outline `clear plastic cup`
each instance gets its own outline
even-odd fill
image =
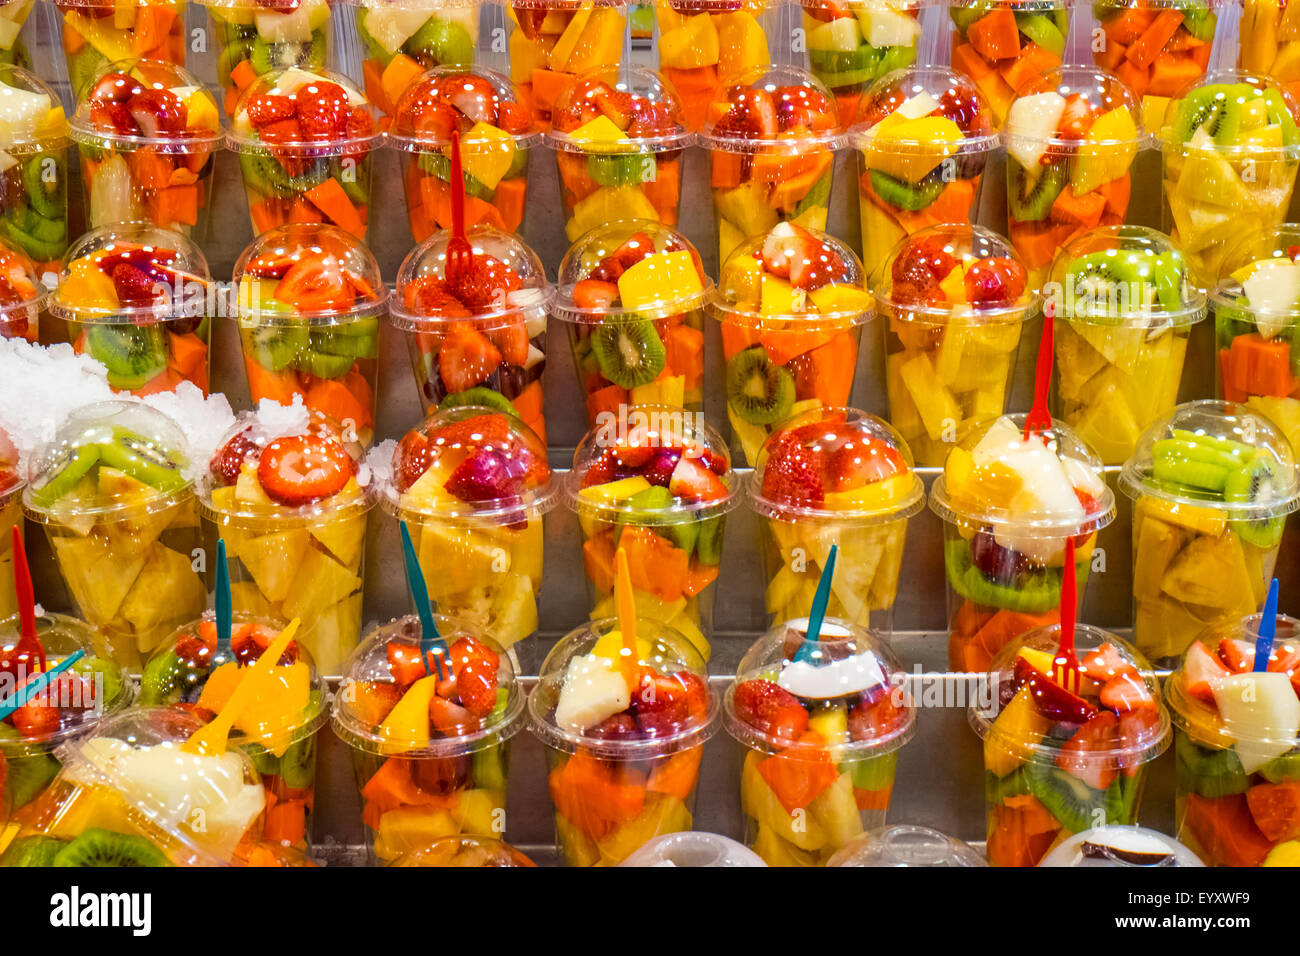
[[[618,865],[625,867],[767,867],[766,863],[751,850],[738,842],[717,834],[701,832],[686,832],[669,834],[652,839]]]
[[[1300,699],[1300,621],[1278,614],[1271,654],[1264,672],[1253,671],[1262,615],[1252,614],[1212,626],[1188,646],[1180,665],[1165,682],[1165,696],[1176,730],[1175,819],[1177,836],[1209,866],[1296,866],[1300,859],[1300,840],[1289,798],[1300,779]]]
[[[1094,64],[1112,72],[1138,96],[1145,109],[1157,115],[1172,98],[1203,77],[1210,62],[1220,10],[1229,5],[1223,0],[1101,0],[1093,5],[1089,33]],[[1267,63],[1259,71],[1268,73]]]
[[[444,867],[467,868],[498,867],[536,867],[535,863],[518,849],[497,839],[465,834],[433,840],[425,846],[406,852],[388,865],[396,867]]]
[[[1031,4],[1022,4],[1020,0],[958,0],[949,6],[948,12],[954,27],[952,35],[951,64],[956,71],[970,77],[977,85],[992,109],[996,126],[1000,127],[1006,118],[1012,100],[1019,89],[1042,74],[1062,65],[1069,35],[1072,6],[1070,0],[1045,0]]]
[[[528,108],[520,103],[518,91],[506,76],[481,66],[470,68],[442,67],[421,74],[408,86],[397,102],[385,142],[404,153],[400,158],[409,224],[414,239],[421,243],[436,231],[452,229],[450,177],[451,131],[460,129],[463,179],[465,184],[465,223],[467,230],[481,224],[512,233],[518,232],[526,210],[528,158],[540,139]]]
[[[1279,226],[1285,220],[1300,163],[1300,128],[1296,128],[1300,105],[1272,79],[1233,71],[1215,71],[1168,104],[1159,133],[1163,157],[1165,230],[1184,248],[1195,279],[1203,287],[1210,287],[1219,279],[1224,259],[1233,241],[1241,235],[1236,226],[1248,222],[1255,230]],[[1249,129],[1231,121],[1206,125],[1205,115],[1239,117],[1253,125]]]
[[[0,205],[0,237],[16,245],[34,261],[38,275],[57,274],[69,241],[68,220],[66,149],[69,141],[67,120],[57,92],[33,73],[15,66],[0,65],[0,100],[4,105],[4,119],[0,121],[8,161],[0,177],[5,199]]]
[[[832,545],[839,546],[826,613],[874,630],[887,639],[892,633],[892,610],[897,594],[908,519],[925,507],[925,488],[913,469],[911,453],[897,432],[883,420],[853,408],[818,408],[793,417],[767,440],[758,457],[749,487],[751,506],[761,519],[766,587],[765,602],[770,624],[808,616]]]
[[[1284,436],[1267,418],[1240,405],[1214,400],[1187,402],[1148,428],[1119,476],[1119,487],[1134,501],[1132,524],[1133,560],[1134,644],[1156,663],[1178,658],[1207,627],[1248,615],[1264,602],[1288,514],[1300,507],[1293,453]]]
[[[715,589],[723,547],[726,516],[739,502],[739,477],[733,473],[723,438],[698,415],[668,405],[637,405],[614,423],[603,423],[587,434],[577,448],[566,486],[567,505],[576,513],[583,537],[583,560],[591,619],[613,618],[617,613],[615,590],[617,550],[626,552],[637,616],[664,625],[688,639],[705,661],[709,660]]]
[[[46,306],[49,295],[35,264],[24,250],[11,241],[0,238],[0,339],[23,339],[34,344],[38,339],[40,315]]]
[[[1269,0],[1243,0],[1240,18],[1237,26],[1238,48],[1237,66],[1244,71],[1275,77],[1293,97],[1300,93],[1300,35],[1295,20],[1296,12],[1293,7],[1290,17],[1286,13],[1286,4]]]
[[[30,69],[31,63],[27,45],[21,35],[23,28],[36,4],[36,0],[5,0],[0,5],[0,64],[14,65]]]
[[[835,151],[845,144],[834,98],[811,73],[791,66],[775,66],[746,75],[725,89],[709,107],[707,121],[700,133],[700,144],[710,151],[711,181],[720,264],[748,239],[766,234],[780,222],[787,221],[811,230],[826,230]]]
[[[144,58],[165,63],[184,65],[189,41],[184,22],[185,0],[54,0],[62,19],[61,38],[71,92],[75,98],[85,92],[107,64],[133,58]]]
[[[386,865],[441,838],[463,834],[499,838],[505,830],[510,739],[524,727],[524,695],[508,655],[490,638],[438,614],[437,624],[444,646],[422,657],[420,620],[412,615],[372,628],[344,665],[343,681],[335,697],[332,727],[350,751],[372,858]]]
[[[1024,633],[1003,647],[990,664],[986,687],[968,709],[969,723],[983,741],[986,804],[988,816],[986,853],[990,866],[1033,866],[1072,835],[1103,824],[1133,824],[1136,820],[1149,764],[1171,744],[1171,724],[1150,664],[1130,643],[1091,625],[1075,624],[1075,645],[1079,666],[1077,695],[1051,676],[1060,641],[1060,623]]]
[[[266,404],[256,412],[243,412],[219,445],[201,485],[203,519],[226,544],[233,611],[282,626],[296,618],[302,622],[296,636],[324,675],[335,675],[360,638],[367,514],[376,501],[370,471],[363,465],[361,444],[336,422],[297,403],[289,408]]]
[[[865,831],[884,825],[894,782],[898,753],[915,731],[916,710],[903,685],[904,671],[888,642],[872,632],[833,617],[823,621],[819,641],[807,639],[807,618],[783,622],[754,643],[741,661],[724,701],[724,723],[742,750],[741,804],[746,820],[746,843],[770,866],[821,866]]]
[[[1140,149],[1146,144],[1138,96],[1110,73],[1087,67],[1060,67],[1037,78],[1021,88],[1009,111],[1003,132],[1006,146],[1008,234],[1028,271],[1030,287],[1039,289],[1060,249],[1088,229],[1125,223],[1131,190],[1130,171]]]
[[[336,227],[293,223],[261,236],[243,251],[234,268],[240,337],[251,398],[255,403],[268,398],[288,407],[296,400],[336,421],[367,446],[374,437],[380,322],[389,296],[374,255],[358,238]]]
[[[567,326],[580,386],[585,397],[588,425],[594,427],[610,417],[617,418],[626,407],[641,404],[671,405],[695,412],[703,409],[704,363],[704,303],[712,287],[695,247],[680,233],[657,222],[630,220],[610,223],[587,234],[567,252],[560,265],[552,314]]]
[[[724,384],[733,451],[752,465],[769,435],[787,418],[818,408],[847,406],[856,373],[863,325],[875,316],[874,299],[865,288],[863,265],[845,243],[833,236],[781,222],[766,233],[742,242],[722,267],[718,289],[708,302],[709,314],[720,322]]]
[[[258,77],[241,93],[232,116],[227,144],[238,155],[254,234],[259,236],[285,224],[322,223],[340,227],[361,241],[366,237],[372,200],[372,151],[381,144],[370,102],[348,79],[336,73],[292,67]]]
[[[440,67],[468,70],[473,66],[479,39],[480,0],[349,0],[356,8],[356,28],[363,58],[361,64],[367,98],[386,116],[395,116],[400,101],[426,70]]]
[[[616,619],[594,621],[569,633],[548,653],[528,702],[531,730],[545,745],[558,851],[569,866],[610,866],[619,864],[655,836],[690,830],[704,742],[716,731],[717,700],[708,688],[703,659],[688,639],[658,622],[637,618],[635,661],[626,649]]]
[[[902,241],[874,272],[870,284],[881,317],[887,321],[885,363],[890,420],[913,451],[919,466],[943,466],[951,449],[1003,413],[1023,323],[1037,307],[1037,296],[1027,285],[1026,270],[1008,240],[980,226],[931,226]]]
[[[227,116],[233,116],[241,94],[260,78],[276,71],[292,68],[318,72],[330,63],[331,6],[328,0],[197,0],[208,10],[218,46],[217,73],[224,95],[224,109]]]
[[[680,97],[685,121],[690,130],[699,130],[706,122],[710,104],[717,100],[732,82],[771,64],[768,36],[777,37],[778,4],[773,0],[655,0],[653,6],[658,29],[658,68]]]
[[[390,514],[407,524],[431,600],[439,612],[508,649],[537,630],[539,590],[543,579],[543,518],[558,502],[559,484],[552,476],[541,440],[520,419],[493,408],[471,405],[437,411],[403,437],[393,455],[391,480],[384,488],[383,505]]]
[[[79,354],[87,354],[106,368],[108,385],[116,391],[140,396],[173,391],[184,381],[193,384],[206,395],[209,389],[211,327],[218,303],[205,257],[193,239],[154,224],[137,222],[104,226],[88,232],[70,246],[58,285],[49,300],[49,314],[64,321],[67,339]]]
[[[1041,867],[1127,868],[1138,867],[1204,867],[1199,858],[1183,844],[1161,832],[1137,825],[1103,825],[1075,834],[1056,846],[1037,865]]]
[[[985,165],[999,141],[987,103],[971,80],[944,67],[923,67],[891,74],[875,82],[861,95],[860,109],[853,119],[850,141],[859,154],[859,193],[863,262],[882,262],[901,240],[939,222],[969,225],[978,207]]]
[[[404,333],[424,412],[464,405],[485,405],[518,417],[545,443],[543,380],[547,355],[546,316],[552,291],[539,257],[516,237],[485,225],[467,230],[474,257],[472,268],[448,283],[446,271],[449,231],[437,231],[408,254],[398,271],[395,297],[389,312],[391,323]]]
[[[5,621],[18,610],[14,581],[13,531],[16,527],[22,532],[22,493],[26,482],[21,471],[17,449],[4,429],[0,427],[0,621]]]
[[[964,842],[928,827],[906,824],[896,824],[873,830],[864,834],[836,853],[826,864],[831,867],[987,867],[985,858]]]
[[[270,844],[305,848],[310,841],[318,749],[316,735],[327,719],[327,686],[306,646],[293,641],[274,669],[274,684],[236,717],[228,745],[246,752],[257,769],[269,803],[261,839]],[[221,710],[248,667],[257,661],[282,628],[278,622],[256,619],[242,612],[234,617],[229,651],[219,651],[215,614],[207,611],[200,619],[185,624],[156,649],[144,666],[136,703],[141,706],[174,706],[192,712],[206,723]]]
[[[1025,414],[1004,415],[951,450],[944,471],[931,488],[930,508],[944,520],[944,561],[948,587],[949,665],[953,671],[984,672],[1003,646],[1034,628],[1059,624],[1066,538],[1074,538],[1078,603],[1081,607],[1098,531],[1113,521],[1116,512],[1113,492],[1106,485],[1102,463],[1068,426],[1054,419],[1050,429],[1025,436]]]
[[[1205,294],[1192,284],[1182,252],[1163,234],[1143,226],[1104,226],[1080,234],[1059,250],[1043,289],[1045,305],[1055,316],[1055,411],[1108,466],[1125,463],[1148,425],[1172,411],[1177,403],[1191,327],[1206,316]]]
[[[203,552],[197,501],[193,486],[193,467],[180,426],[165,415],[138,402],[112,401],[83,406],[71,412],[50,440],[29,456],[24,503],[27,517],[43,525],[64,585],[83,619],[99,632],[98,651],[124,667],[135,669],[178,625],[201,614],[208,595],[194,558]]]

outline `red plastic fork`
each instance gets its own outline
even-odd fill
[[[465,234],[465,189],[462,165],[459,129],[453,129],[451,134],[450,183],[452,214],[452,234],[447,245],[444,275],[449,284],[455,286],[461,276],[468,275],[473,263],[473,252]]]
[[[41,673],[46,670],[45,650],[39,640],[36,629],[34,593],[30,572],[19,527],[12,528],[13,543],[15,587],[20,617],[20,637],[15,649],[19,660],[38,661]]]
[[[1076,589],[1075,548],[1073,537],[1067,537],[1064,552],[1064,562],[1060,609],[1060,641],[1057,653],[1053,661],[1053,677],[1057,684],[1067,691],[1077,695],[1081,685],[1080,667],[1075,648]]]
[[[1053,364],[1054,304],[1049,302],[1044,310],[1043,329],[1037,358],[1034,401],[1030,412],[1026,417],[1023,436],[1026,440],[1033,434],[1049,430],[1052,422],[1048,406],[1048,395]]]

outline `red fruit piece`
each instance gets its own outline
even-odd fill
[[[704,502],[721,500],[728,495],[728,487],[717,474],[694,459],[682,456],[674,469],[669,481],[669,491],[676,497],[689,502]]]
[[[442,98],[473,124],[480,123],[496,126],[498,121],[497,91],[486,78],[472,73],[461,73],[444,79],[439,88]]]
[[[113,72],[104,75],[96,84],[89,96],[89,100],[107,103],[114,102],[124,104],[134,96],[144,91],[145,87],[137,80],[126,74],[118,72]]]
[[[469,269],[448,283],[456,297],[474,312],[503,311],[508,305],[508,293],[521,288],[522,282],[517,273],[502,261],[485,254],[475,254]]]
[[[532,127],[532,120],[527,109],[520,104],[512,101],[500,101],[497,106],[498,111],[497,124],[500,129],[513,135],[521,135],[530,131]]]
[[[1102,705],[1122,714],[1128,711],[1143,708],[1156,708],[1156,702],[1145,682],[1136,671],[1121,673],[1107,681],[1101,689],[1100,698]]]
[[[808,727],[808,714],[796,697],[775,683],[764,679],[752,679],[737,684],[733,691],[733,705],[739,718],[761,732],[780,739],[797,740]]]
[[[1083,781],[1095,790],[1105,790],[1114,782],[1118,769],[1118,761],[1114,754],[1118,741],[1119,719],[1110,711],[1098,711],[1063,745],[1054,762],[1059,768]]]
[[[430,723],[434,731],[444,736],[459,736],[473,732],[481,726],[481,721],[461,705],[435,695],[430,701],[429,710]],[[424,763],[423,759],[415,763]]]
[[[132,118],[145,136],[174,136],[185,132],[187,123],[187,108],[178,96],[169,89],[147,89],[131,97],[126,106]]]
[[[346,135],[346,127],[352,108],[347,92],[339,85],[329,81],[317,80],[300,87],[294,95],[297,105],[297,120],[304,136],[315,139],[324,138],[338,138]]]
[[[829,454],[826,465],[826,472],[831,492],[850,491],[906,471],[906,463],[893,447],[880,440],[850,437]]]
[[[880,739],[896,730],[905,716],[904,710],[895,699],[895,691],[891,688],[883,691],[870,698],[865,698],[851,708],[848,715],[848,727],[850,738],[856,741]]]
[[[1218,654],[1223,663],[1234,673],[1243,673],[1251,671],[1254,665],[1255,649],[1253,644],[1243,640],[1224,637],[1218,645]]]
[[[389,641],[386,646],[386,655],[391,676],[400,687],[405,688],[426,676],[439,674],[438,663],[435,655],[431,652],[428,656],[428,671],[422,660],[418,644],[412,644],[396,641]]]
[[[217,634],[215,622],[210,620],[200,621],[198,633],[182,633],[174,645],[173,651],[182,661],[197,667],[207,667],[211,657],[217,647]]]
[[[501,327],[487,330],[488,339],[500,350],[504,362],[511,365],[522,366],[527,362],[530,350],[530,340],[526,323],[522,317],[507,318]]]
[[[787,433],[782,435],[771,450],[765,467],[762,485],[762,494],[771,501],[786,504],[819,508],[824,502],[823,468],[824,462],[820,451],[806,447],[793,435]]]
[[[847,270],[844,261],[830,245],[809,235],[810,243],[806,243],[798,255],[790,259],[789,276],[791,282],[796,288],[811,291],[844,278]]]
[[[295,118],[297,111],[297,106],[294,100],[287,96],[275,94],[257,94],[251,97],[246,109],[248,118],[254,129],[260,129],[270,124]]]
[[[801,86],[783,86],[774,90],[771,95],[780,131],[787,132],[797,130],[819,131],[831,128],[836,124],[836,112],[829,98],[821,91]]]
[[[434,276],[419,276],[404,287],[404,301],[406,309],[420,316],[449,318],[470,317],[471,313],[460,300],[453,295],[441,278]]]
[[[1139,675],[1138,667],[1122,657],[1118,650],[1110,643],[1104,643],[1086,655],[1080,665],[1080,670],[1087,676],[1101,684],[1121,675]]]
[[[462,420],[439,427],[428,435],[428,440],[436,446],[457,447],[463,445],[499,445],[503,448],[511,440],[510,425],[504,414],[499,413],[474,414]]]
[[[294,507],[332,496],[342,490],[355,472],[355,462],[339,443],[311,435],[292,435],[275,439],[263,449],[258,468],[258,479],[267,495],[282,505]]]
[[[611,716],[586,732],[588,736],[600,739],[617,740],[638,739],[642,736],[635,719],[629,714],[625,712]]]
[[[499,657],[491,648],[474,638],[466,636],[457,640],[450,648],[450,662],[455,677],[460,704],[476,717],[487,717],[495,709],[497,701]]]
[[[222,486],[234,485],[237,481],[243,464],[247,458],[259,452],[259,447],[248,437],[252,430],[251,427],[235,435],[220,448],[214,456],[210,464],[210,469]]]
[[[492,375],[502,363],[502,354],[491,341],[467,322],[453,322],[444,337],[438,353],[438,367],[440,375],[449,392],[460,392],[476,386]]]
[[[304,257],[289,268],[277,284],[274,296],[276,300],[303,312],[329,312],[342,311],[351,307],[355,300],[354,288],[347,279],[340,261],[332,255]]]
[[[807,268],[807,262],[819,254],[823,247],[823,243],[802,227],[783,222],[771,228],[758,253],[766,270],[775,276],[793,278],[796,268],[802,276]],[[805,281],[811,281],[810,276],[804,275]]]
[[[1141,707],[1119,715],[1118,744],[1121,752],[1119,756],[1119,767],[1128,778],[1134,776],[1144,763],[1150,759],[1152,743],[1159,738],[1161,730],[1161,721],[1159,711],[1156,707]]]
[[[1051,721],[1082,725],[1098,712],[1096,707],[1082,698],[1066,690],[1049,678],[1043,675],[1022,659],[1017,658],[1015,670],[1016,678],[1023,684],[1028,684],[1037,709]]]
[[[649,668],[642,668],[636,692],[632,695],[632,706],[639,728],[648,736],[663,736],[682,730],[690,721],[703,717],[708,711],[708,692],[704,681],[696,675],[686,671],[666,675]]]
[[[1056,134],[1059,139],[1080,140],[1085,138],[1095,121],[1097,113],[1080,93],[1073,93],[1066,97],[1065,111],[1057,124]]]
[[[481,448],[458,466],[446,482],[444,489],[464,502],[487,503],[516,498],[524,488],[530,463],[515,455],[508,456],[492,448]]]
[[[431,443],[425,435],[417,431],[412,431],[404,435],[394,453],[395,465],[395,475],[400,491],[405,492],[428,471],[437,456]]]
[[[620,293],[618,287],[611,281],[604,281],[596,279],[584,279],[575,284],[572,295],[575,306],[584,310],[601,311],[609,308],[619,300]],[[622,270],[620,266],[620,275]]]
[[[968,268],[964,277],[965,292],[970,303],[985,306],[1002,306],[1015,304],[1024,292],[1026,284],[1026,275],[1022,266],[1015,260],[1003,257],[978,261]]]
[[[268,647],[274,642],[279,632],[259,624],[249,623],[241,626],[232,634],[231,643],[236,660],[240,665],[247,666],[257,661]],[[277,664],[283,666],[294,663],[298,658],[298,650],[296,642],[291,642],[282,654]]]
[[[1230,676],[1232,672],[1226,666],[1199,641],[1195,641],[1189,647],[1184,660],[1183,673],[1183,686],[1188,695],[1211,704],[1215,703],[1213,688],[1220,679]]]
[[[772,97],[766,90],[733,87],[727,96],[732,104],[729,111],[718,121],[717,131],[724,134],[753,139],[769,140],[775,138],[780,130],[776,107]]]
[[[120,263],[112,267],[111,277],[117,297],[123,306],[132,307],[151,306],[168,294],[166,288],[153,277],[138,267],[129,263]]]
[[[643,232],[637,232],[631,236],[612,253],[612,257],[622,265],[623,269],[627,269],[656,252],[656,248],[652,239]]]

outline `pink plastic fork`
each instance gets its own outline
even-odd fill
[[[1053,678],[1064,690],[1077,695],[1081,685],[1080,665],[1076,655],[1075,640],[1076,593],[1075,545],[1073,537],[1067,537],[1064,552],[1064,562],[1060,609],[1060,641],[1057,653],[1053,661]]]
[[[45,650],[39,640],[36,629],[34,593],[32,581],[23,543],[19,529],[16,525],[12,530],[13,540],[14,568],[15,587],[20,617],[20,637],[15,649],[20,660],[38,661],[41,673],[46,670]]]
[[[1046,431],[1051,427],[1052,421],[1048,405],[1048,395],[1053,364],[1054,306],[1050,301],[1044,310],[1044,324],[1037,358],[1034,401],[1030,412],[1026,417],[1023,436],[1026,440],[1033,434]]]
[[[473,252],[465,234],[465,190],[462,164],[459,129],[453,129],[451,134],[450,181],[452,213],[452,233],[446,249],[445,277],[449,284],[455,285],[460,277],[469,273],[473,263]]]

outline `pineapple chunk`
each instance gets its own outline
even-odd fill
[[[608,658],[591,655],[571,659],[561,688],[554,718],[561,728],[581,733],[599,724],[609,717],[626,710],[630,704],[630,693],[625,679]]]

